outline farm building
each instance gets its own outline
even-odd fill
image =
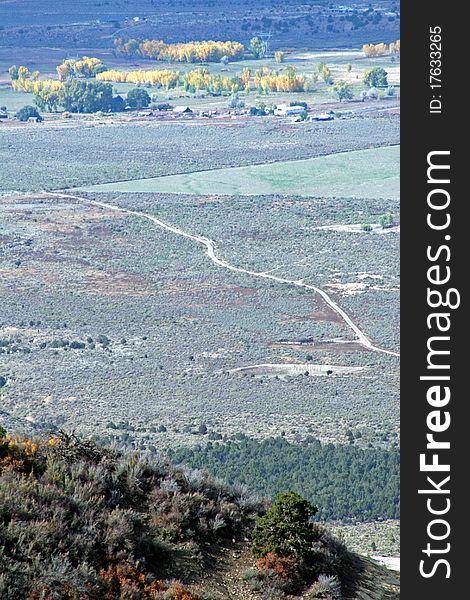
[[[177,106],[173,109],[173,113],[178,114],[191,114],[193,113],[192,109],[188,106]]]
[[[313,121],[329,121],[334,119],[334,115],[331,113],[320,113],[322,114],[317,114],[313,115],[308,118],[308,121],[312,122]]]
[[[300,114],[306,110],[304,106],[300,105],[289,106],[284,104],[282,105],[278,105],[274,110],[274,116],[291,116]]]

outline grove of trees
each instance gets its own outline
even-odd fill
[[[125,42],[121,39],[114,39],[114,50],[117,55],[132,57],[141,57],[160,61],[189,63],[200,62],[219,62],[224,56],[232,60],[236,60],[241,58],[244,51],[244,47],[241,43],[233,41],[194,41],[183,43],[168,44],[161,40],[147,40],[140,42],[131,39]]]
[[[240,434],[238,439],[225,442],[210,442],[206,445],[170,451],[171,458],[178,463],[185,463],[194,468],[206,469],[213,474],[235,484],[243,484],[264,495],[271,497],[287,489],[300,493],[320,507],[318,515],[321,519],[344,520],[374,520],[382,518],[397,518],[399,514],[399,452],[395,449],[363,448],[320,443],[314,439],[303,445],[292,444],[281,437],[258,441]]]
[[[223,76],[209,73],[208,69],[202,68],[198,68],[185,73],[183,77],[183,82],[185,90],[194,93],[201,90],[205,90],[211,95],[218,96],[225,92],[233,94],[243,89],[244,85],[242,78],[238,77]]]
[[[100,111],[107,111],[118,112],[124,109],[125,105],[124,99],[120,96],[113,96],[113,88],[111,84],[97,81],[85,81],[77,79],[72,79],[62,84],[59,90],[55,91],[45,88],[35,93],[35,102],[39,109],[53,111],[62,110],[73,113],[92,113]]]
[[[306,76],[298,73],[296,68],[291,65],[287,65],[281,74],[278,70],[270,70],[266,67],[256,70],[253,75],[254,86],[260,94],[265,94],[269,92],[296,92],[307,91],[310,85]]]
[[[107,69],[99,58],[83,56],[82,59],[68,59],[56,67],[58,75],[60,81],[65,81],[70,78],[75,77],[80,77],[89,78],[94,77],[99,73]]]
[[[113,89],[111,84],[99,82],[87,82],[79,80],[73,80],[65,83],[59,92],[58,102],[63,107],[65,111],[80,113],[90,113],[100,111],[112,110],[113,106]]]
[[[39,80],[40,73],[37,69],[31,73],[26,66],[20,66],[12,65],[8,70],[10,75],[12,88],[16,91],[33,93],[37,93],[39,90],[46,89],[57,91],[62,85],[60,81],[47,79],[48,80]]]
[[[107,70],[97,74],[96,79],[100,81],[119,83],[149,84],[158,88],[162,88],[168,90],[177,87],[180,81],[180,71],[164,70],[148,70],[132,71],[128,72],[116,70]]]

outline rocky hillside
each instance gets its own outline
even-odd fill
[[[286,0],[281,4],[271,0],[245,0],[235,3],[224,0],[196,0],[176,2],[170,5],[157,0],[112,0],[104,2],[93,0],[51,2],[47,0],[0,0],[0,46],[67,48],[112,48],[113,39],[117,37],[132,39],[163,39],[168,42],[210,39],[223,39],[238,40],[247,45],[252,37],[260,33],[271,33],[270,44],[273,49],[284,47],[307,47],[311,49],[361,46],[364,41],[389,43],[399,38],[400,18],[399,2],[384,0],[372,4],[367,0],[350,0],[346,8],[321,0],[312,3],[301,0]]]
[[[253,600],[288,598],[307,598],[375,600],[398,598],[398,582],[394,574],[351,553],[322,526],[309,520],[317,509],[295,493],[281,493],[270,507],[243,489],[230,488],[198,471],[174,466],[159,456],[125,453],[64,434],[49,439],[33,440],[10,436],[0,428],[0,597],[5,600],[24,599],[80,599]]]

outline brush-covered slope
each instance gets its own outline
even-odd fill
[[[311,505],[295,494],[289,493],[280,496],[270,509],[255,496],[208,478],[205,474],[175,466],[155,455],[140,455],[103,448],[68,435],[41,440],[22,439],[7,435],[0,427],[0,597],[4,600],[22,599],[221,600],[247,600],[285,598],[290,597],[335,599],[344,598],[396,598],[397,584],[392,574],[355,556],[318,524],[308,521]],[[300,534],[302,544],[290,547],[289,542]],[[274,522],[274,531],[283,532],[281,541],[270,534]]]

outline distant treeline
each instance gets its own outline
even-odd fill
[[[302,494],[320,508],[317,518],[332,520],[370,520],[399,517],[399,451],[394,449],[364,449],[348,446],[324,444],[312,439],[309,444],[295,445],[280,437],[259,441],[240,435],[240,440],[223,443],[217,442],[191,448],[182,448],[168,452],[174,462],[186,464],[194,468],[206,469],[210,473],[231,483],[244,484],[264,495],[272,497],[282,490],[290,489]]]
[[[365,55],[368,56],[381,56],[387,54],[393,55],[396,54],[400,54],[400,40],[398,40],[389,44],[382,43],[374,44],[364,44],[362,48]]]

